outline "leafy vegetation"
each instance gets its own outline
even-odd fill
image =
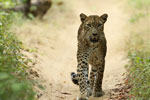
[[[149,7],[150,1],[150,0],[130,0],[129,3],[132,8],[133,9],[131,9],[133,14],[131,18],[130,17],[130,22],[133,23],[137,22],[144,17],[149,16],[150,14],[149,13],[150,5]]]
[[[32,61],[26,57],[21,51],[23,51],[22,44],[17,38],[14,33],[9,32],[9,29],[11,26],[13,16],[13,12],[10,12],[8,13],[4,11],[0,11],[0,100],[35,100],[35,93],[33,90],[33,81],[28,79],[28,74],[26,71],[29,67],[28,63]],[[12,6],[13,5],[12,0],[0,0],[1,3],[5,4],[5,3],[10,6]]]
[[[127,43],[128,47],[127,48],[128,52],[129,64],[127,65],[128,75],[128,85],[132,86],[131,87],[131,89],[129,93],[131,94],[132,98],[128,98],[131,100],[131,99],[136,100],[149,100],[150,96],[150,75],[150,46],[149,48],[150,43],[149,39],[150,35],[149,21],[150,21],[149,13],[150,7],[150,0],[130,0],[131,7],[130,5],[130,7],[133,12],[133,14],[130,20],[132,29],[131,30],[131,34],[129,39]]]

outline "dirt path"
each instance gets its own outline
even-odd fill
[[[108,98],[110,90],[114,88],[115,84],[122,82],[122,75],[124,71],[125,73],[124,66],[127,61],[123,60],[124,54],[122,50],[123,43],[123,39],[126,33],[125,31],[125,27],[127,20],[127,16],[125,12],[124,14],[123,7],[123,1],[117,0],[64,0],[64,5],[58,7],[54,5],[45,17],[46,21],[44,22],[35,21],[31,22],[27,22],[21,27],[15,30],[23,40],[26,45],[35,48],[39,51],[35,53],[34,52],[33,56],[37,63],[34,68],[38,70],[42,77],[46,81],[45,83],[47,87],[44,94],[40,99],[43,100],[74,100],[79,95],[79,91],[78,87],[71,82],[70,77],[70,73],[76,70],[76,65],[77,65],[76,61],[77,39],[77,32],[80,22],[79,18],[79,14],[82,12],[88,15],[93,14],[102,15],[100,14],[107,13],[109,16],[105,26],[105,32],[108,43],[108,51],[106,59],[105,76],[104,74],[103,88],[106,93],[105,97],[97,98],[91,98],[91,100],[103,100]]]

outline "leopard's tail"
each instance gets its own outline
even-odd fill
[[[79,85],[78,82],[78,78],[76,73],[74,72],[72,72],[71,75],[71,79],[74,84]]]

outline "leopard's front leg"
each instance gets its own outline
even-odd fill
[[[78,80],[80,92],[80,98],[79,96],[78,100],[88,100],[89,96],[91,95],[90,90],[88,78],[88,70],[89,72],[88,60],[89,54],[87,53],[79,53],[78,51],[77,57],[78,63],[77,70]]]

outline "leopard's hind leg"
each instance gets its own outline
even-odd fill
[[[102,83],[104,71],[105,61],[106,60],[102,59],[99,64],[96,65],[97,69],[96,76],[94,84],[94,88],[93,95],[95,97],[99,97],[105,94],[104,93],[102,90]]]
[[[91,90],[93,93],[94,84],[96,77],[97,68],[96,70],[94,67],[94,65],[91,69],[89,82]]]

